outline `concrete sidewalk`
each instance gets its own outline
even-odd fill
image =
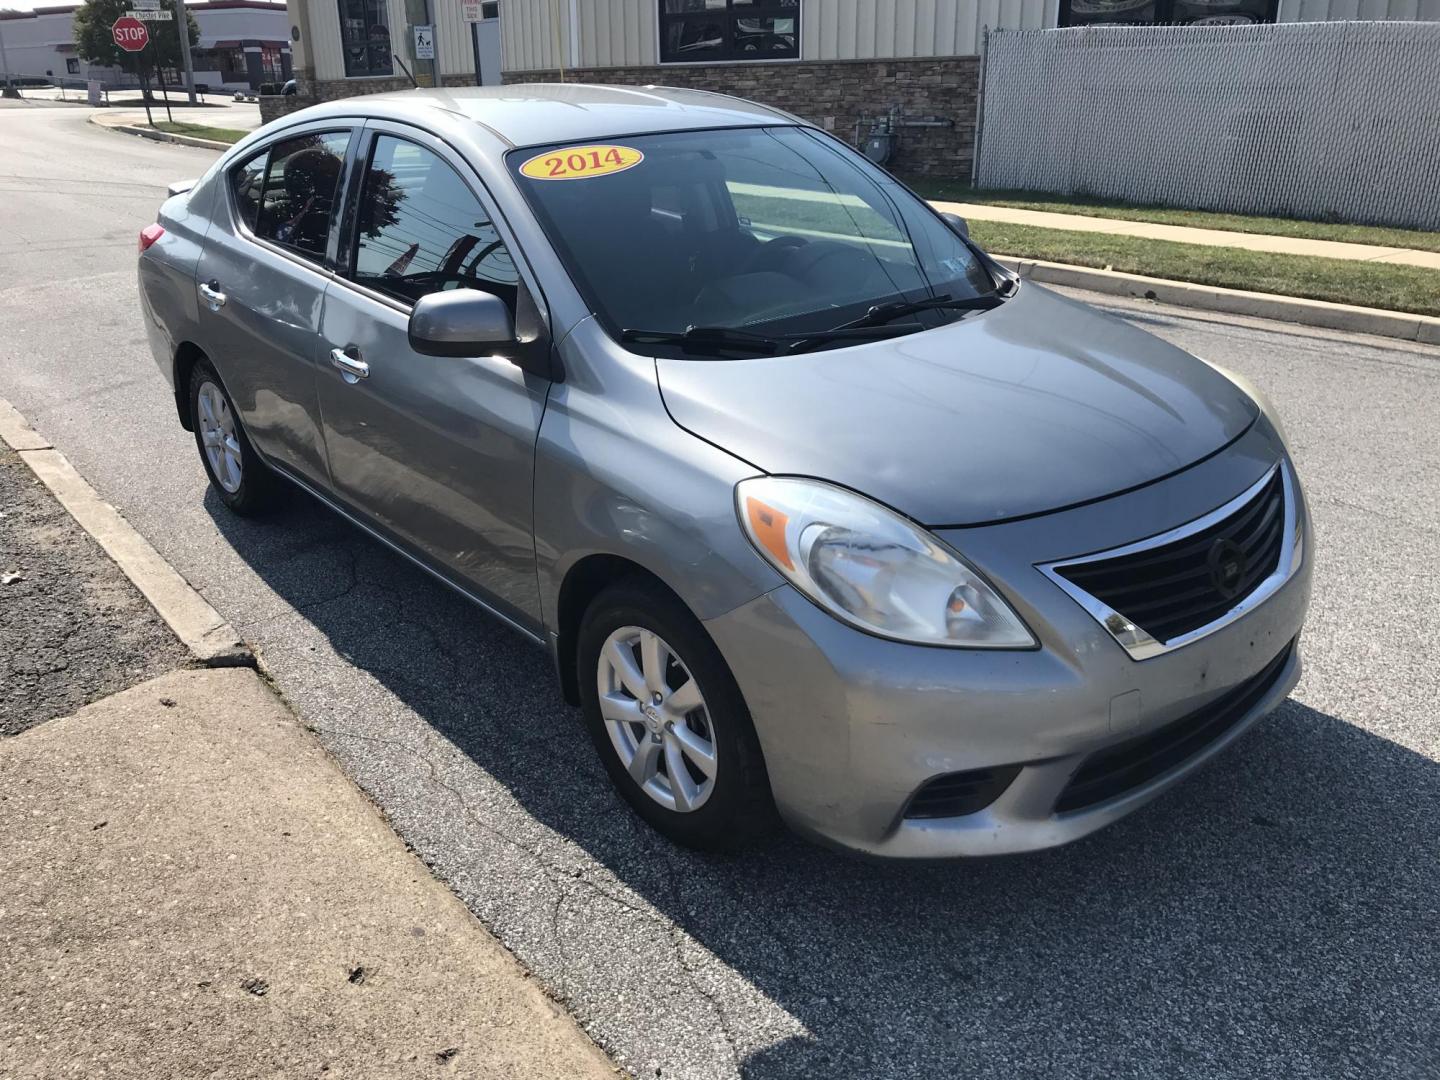
[[[177,105],[173,110],[176,122],[219,128],[250,131],[260,126],[261,120],[258,104],[232,102],[224,103],[217,102],[206,108],[183,108]],[[146,124],[147,120],[143,106],[131,106],[96,109],[91,120],[102,127],[138,126]],[[151,105],[151,114],[157,123],[167,119],[163,103],[157,102]]]
[[[931,201],[938,210],[957,214],[969,220],[999,222],[1081,232],[1103,233],[1208,246],[1228,247],[1269,253],[1400,264],[1440,270],[1440,252],[1221,230],[1197,228],[961,202]]]
[[[597,1078],[614,1076],[610,1062],[411,853],[254,671],[233,669],[175,671],[0,743],[0,1077],[117,1076],[147,1078],[229,1076]]]

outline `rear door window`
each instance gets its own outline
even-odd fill
[[[325,257],[335,212],[350,134],[344,131],[303,135],[279,142],[232,174],[241,216],[257,236],[280,245],[305,258],[318,262]],[[252,198],[255,171],[261,174],[258,202]]]
[[[231,171],[230,180],[238,214],[245,226],[253,233],[256,228],[262,199],[266,165],[269,151],[265,150]]]
[[[500,296],[514,311],[519,279],[517,268],[490,215],[458,173],[435,153],[411,141],[383,134],[376,137],[363,185],[356,226],[357,235],[353,275],[354,281],[410,304],[431,292],[473,287]]]

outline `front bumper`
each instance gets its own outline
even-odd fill
[[[1190,471],[1136,492],[1040,519],[939,533],[1001,588],[1042,642],[1039,649],[994,651],[919,647],[873,637],[838,622],[786,585],[706,624],[730,664],[751,708],[780,812],[797,831],[830,844],[880,856],[926,858],[1023,852],[1068,843],[1128,814],[1221,751],[1284,699],[1299,678],[1298,651],[1293,650],[1233,722],[1173,767],[1102,802],[1062,814],[1055,805],[1090,756],[1173,724],[1223,700],[1282,654],[1299,635],[1309,598],[1313,540],[1298,482],[1294,491],[1307,540],[1304,560],[1288,581],[1264,601],[1219,631],[1171,651],[1138,662],[1037,565],[1160,533],[1224,501],[1262,476],[1283,452],[1268,425],[1260,425],[1233,447]],[[917,819],[903,816],[912,797],[925,782],[946,774],[1018,764],[1021,771],[991,806],[962,817]]]

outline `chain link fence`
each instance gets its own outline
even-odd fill
[[[996,31],[987,34],[976,178],[977,185],[1097,196],[1141,203],[1432,229],[1440,228],[1440,22],[1319,22],[1245,26],[1155,27],[1101,26],[1054,30]]]

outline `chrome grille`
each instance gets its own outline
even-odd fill
[[[1283,584],[1299,564],[1300,550],[1296,500],[1289,468],[1279,463],[1247,491],[1215,511],[1170,532],[1114,550],[1042,566],[1042,570],[1092,614],[1138,660],[1190,642],[1232,621]]]

